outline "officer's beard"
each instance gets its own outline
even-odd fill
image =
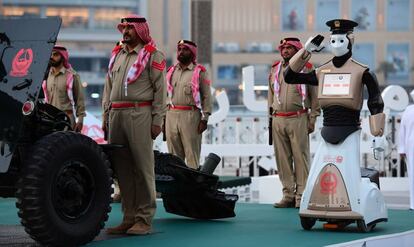
[[[53,67],[57,68],[55,67],[59,67],[61,66],[63,62],[63,58],[62,58],[58,61],[56,61],[52,59],[49,60],[49,66]]]
[[[286,65],[287,64],[288,64],[290,60],[293,56],[294,55],[287,57],[283,57],[283,59]]]
[[[288,64],[290,60],[295,54],[297,51],[296,49],[296,52],[291,55],[287,57],[282,56],[283,59],[285,64]]]
[[[193,56],[187,56],[179,55],[177,58],[177,59],[181,64],[186,65],[190,64],[192,62],[193,58]]]

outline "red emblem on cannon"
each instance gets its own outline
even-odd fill
[[[31,65],[33,60],[33,52],[31,48],[26,49],[22,47],[17,53],[13,59],[12,64],[12,69],[10,73],[11,76],[16,77],[21,77],[26,76]]]

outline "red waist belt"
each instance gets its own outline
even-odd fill
[[[169,105],[169,109],[178,110],[196,110],[199,109],[195,106],[191,106],[175,105]]]
[[[274,116],[285,117],[294,116],[298,116],[304,113],[307,113],[308,111],[308,109],[306,108],[301,110],[294,112],[276,112],[276,113],[272,115]]]
[[[152,101],[148,101],[144,102],[127,102],[111,103],[111,108],[118,109],[126,108],[143,107],[148,106],[152,106]]]

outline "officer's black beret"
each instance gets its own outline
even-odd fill
[[[358,23],[351,20],[341,19],[334,19],[327,22],[326,21],[326,25],[330,27],[330,32],[331,30],[332,34],[345,34],[353,31],[354,27],[358,26]]]

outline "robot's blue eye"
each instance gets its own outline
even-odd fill
[[[341,43],[344,43],[344,40],[340,40]]]
[[[335,43],[335,40],[331,40],[331,43]]]

